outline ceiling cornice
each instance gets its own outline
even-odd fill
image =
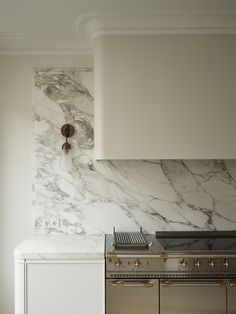
[[[0,36],[0,55],[63,55],[76,55],[83,54],[81,55],[94,54],[90,43],[88,40],[79,39],[77,36],[73,37],[44,37],[12,36]]]
[[[112,35],[133,35],[168,34],[236,34],[236,12],[215,12],[207,13],[203,12],[193,13],[179,12],[171,13],[167,12],[158,14],[152,13],[146,13],[134,12],[130,13],[124,12],[117,13],[111,12],[102,12],[94,11],[79,16],[74,22],[77,32],[74,37],[35,37],[21,36],[17,37],[11,36],[0,36],[0,55],[15,55],[19,54],[24,55],[34,55],[38,54],[45,55],[66,55],[93,54],[92,39],[98,36],[109,34]]]
[[[100,12],[89,12],[78,17],[75,22],[78,34],[81,39],[92,39],[97,36],[109,34],[112,35],[120,35],[124,34],[129,35],[174,34],[236,34],[236,12],[215,12],[207,13],[203,12],[193,13],[182,12],[172,13],[167,13],[169,12],[159,14],[149,13],[144,14],[139,12],[133,13],[123,12],[125,13]]]

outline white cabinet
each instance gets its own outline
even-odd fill
[[[15,314],[105,314],[104,297],[104,260],[81,260],[48,260],[44,261],[34,260],[22,262],[16,260],[15,267],[16,273],[15,310]]]

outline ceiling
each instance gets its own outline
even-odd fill
[[[0,50],[1,48],[1,41],[15,39],[19,40],[22,38],[54,38],[72,38],[78,36],[75,25],[75,20],[81,15],[90,12],[96,11],[118,13],[122,12],[129,13],[135,12],[144,13],[150,12],[159,14],[166,12],[170,13],[197,12],[236,12],[236,0],[0,0]]]

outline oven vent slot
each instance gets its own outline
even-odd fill
[[[177,273],[164,273],[153,272],[149,273],[107,273],[106,276],[108,278],[162,278],[166,279],[171,278],[180,278],[178,279],[185,278],[199,278],[210,279],[225,278],[223,279],[230,278],[236,278],[236,273],[208,273],[181,273],[183,274]]]

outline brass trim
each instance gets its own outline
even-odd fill
[[[109,259],[117,259],[117,254],[113,252],[107,252],[106,257]]]
[[[112,286],[116,288],[123,288],[124,286],[124,282],[122,281],[117,281],[113,283]]]
[[[154,286],[153,282],[149,281],[144,281],[138,282],[140,281],[134,282],[128,282],[120,280],[113,282],[112,285],[115,288],[125,288],[123,287],[132,288],[152,288]]]
[[[228,286],[228,283],[225,281],[220,281],[218,282],[219,286],[220,287],[224,288]]]
[[[153,283],[151,282],[145,282],[143,286],[145,288],[152,288],[153,287]]]
[[[161,286],[164,288],[171,288],[173,285],[174,284],[170,281],[163,281],[165,282],[161,282]]]
[[[229,287],[230,283],[231,282],[224,281],[226,280],[211,282],[197,282],[199,281],[193,282],[178,282],[167,280],[165,281],[161,281],[161,287],[165,288],[178,287],[202,287],[200,286],[215,287],[224,288]],[[236,283],[232,282],[231,281],[232,285],[230,286],[234,287]]]
[[[236,286],[236,281],[229,281],[227,286],[231,288],[235,288]]]
[[[165,263],[167,261],[168,257],[168,255],[167,254],[163,252],[164,253],[160,253],[160,259],[164,261],[162,262]]]

